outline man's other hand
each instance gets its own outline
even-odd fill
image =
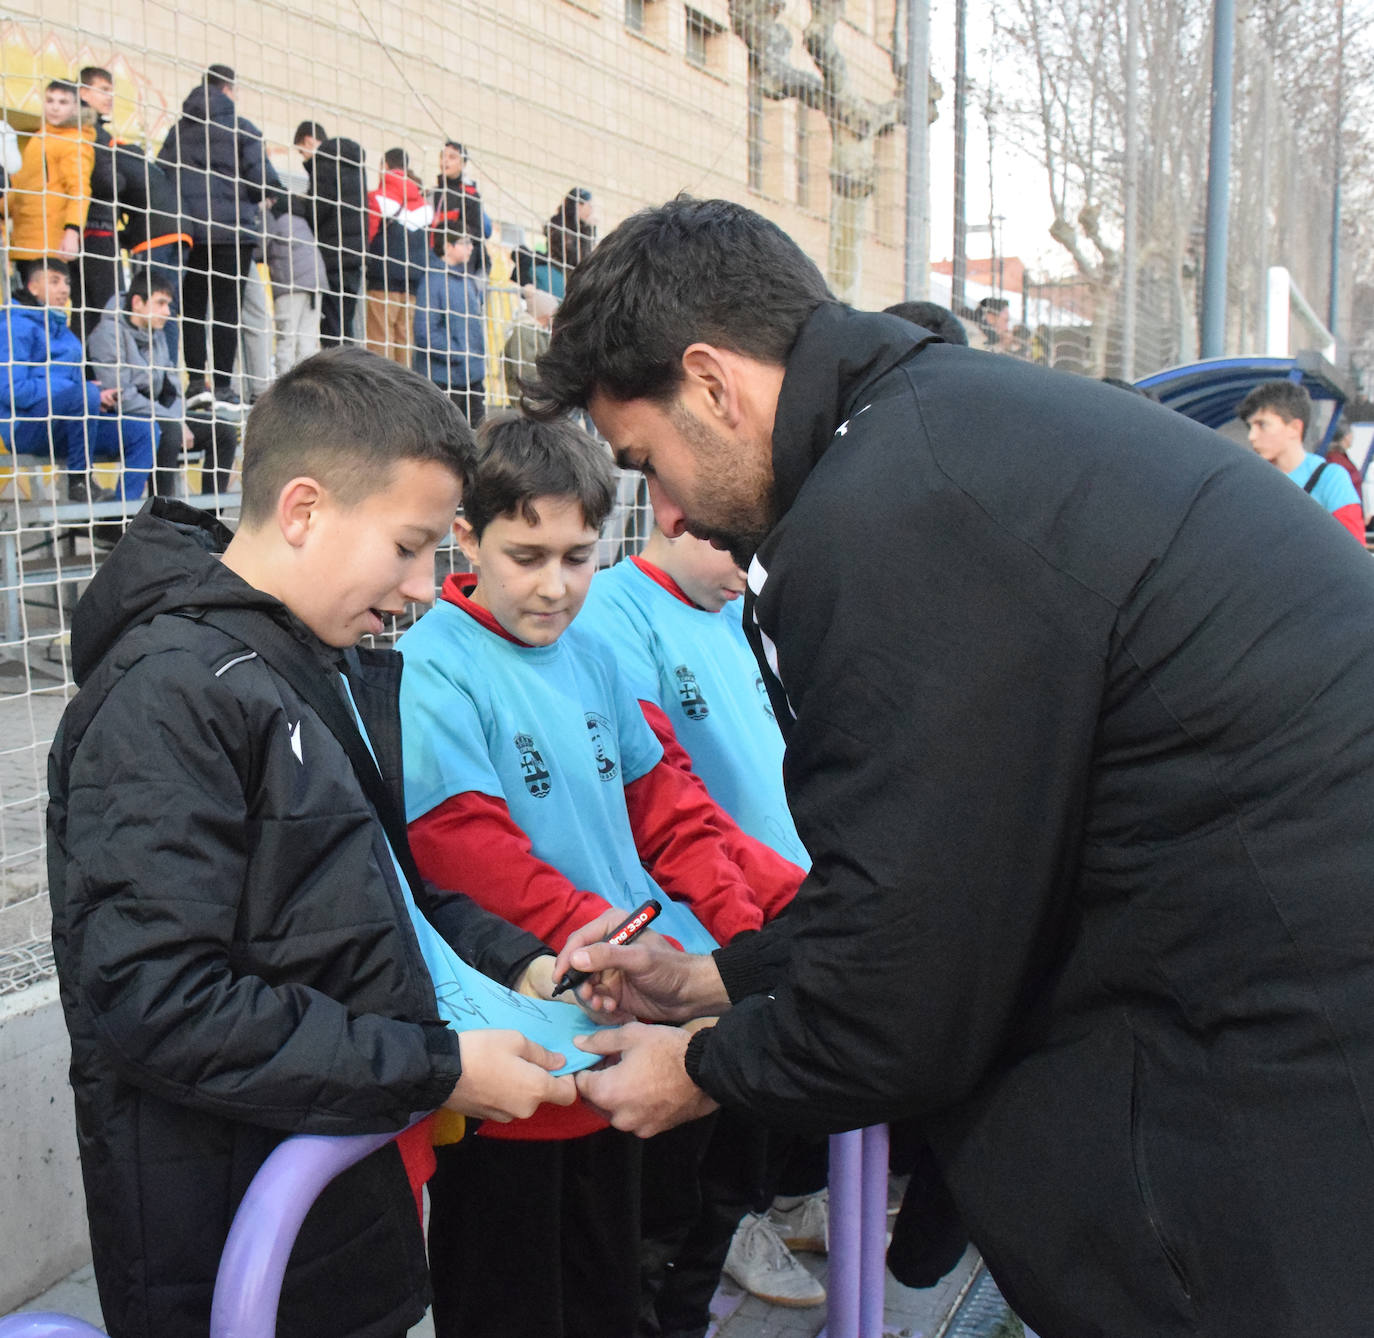
[[[684,1056],[690,1035],[683,1029],[632,1023],[620,1028],[578,1037],[574,1043],[584,1051],[612,1058],[611,1066],[576,1074],[577,1087],[586,1102],[605,1115],[616,1128],[646,1138],[716,1110],[719,1105],[690,1079],[684,1066]]]

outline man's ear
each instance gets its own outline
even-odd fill
[[[322,486],[313,478],[303,476],[291,479],[283,488],[279,495],[277,509],[277,521],[284,539],[292,547],[299,548],[305,543],[316,522],[316,512],[325,495]]]
[[[464,516],[456,516],[452,526],[452,532],[461,550],[471,565],[475,568],[479,566],[478,554],[479,542],[471,523]]]
[[[682,389],[682,401],[694,404],[697,411],[717,420],[727,427],[736,427],[742,414],[737,359],[725,351],[705,343],[694,343],[684,350],[682,360],[685,379]]]

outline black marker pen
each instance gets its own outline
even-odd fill
[[[599,941],[622,946],[630,942],[661,913],[662,907],[658,900],[650,899],[640,906],[616,928]],[[556,998],[565,991],[578,988],[590,978],[590,973],[571,968],[553,988],[552,997]]]

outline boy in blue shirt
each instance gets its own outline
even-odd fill
[[[475,430],[485,415],[485,346],[483,300],[480,284],[467,268],[473,249],[473,239],[457,231],[443,234],[443,261],[425,270],[417,289],[412,367],[444,389]]]
[[[457,533],[477,576],[448,578],[436,607],[402,638],[404,768],[412,849],[427,878],[447,870],[474,900],[554,945],[612,904],[630,908],[655,895],[665,907],[658,926],[685,946],[709,944],[757,927],[794,894],[802,872],[789,865],[769,884],[748,882],[719,839],[718,812],[699,783],[667,763],[636,702],[598,647],[564,635],[582,605],[594,568],[596,542],[614,497],[612,468],[604,449],[571,423],[537,424],[508,413],[486,423]],[[631,1338],[639,1311],[639,1145],[580,1104],[567,1111],[546,1110],[443,1151],[431,1194],[430,1248],[438,1338]]]

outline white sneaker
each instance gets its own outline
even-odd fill
[[[776,1199],[769,1212],[769,1219],[777,1229],[784,1243],[792,1250],[824,1254],[828,1252],[828,1190],[824,1190],[796,1199]]]
[[[784,1307],[803,1308],[821,1305],[826,1299],[825,1289],[793,1255],[766,1217],[749,1213],[742,1221],[731,1242],[723,1269],[740,1287],[767,1302]]]

